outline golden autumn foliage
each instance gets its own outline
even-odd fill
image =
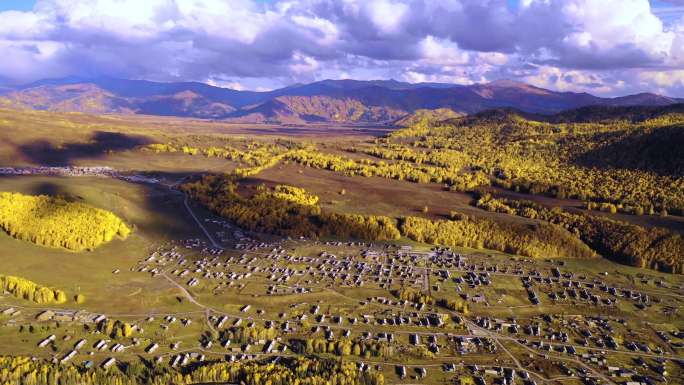
[[[324,212],[316,204],[318,198],[302,189],[290,186],[277,186],[272,189],[261,186],[246,186],[247,193],[238,194],[238,185],[231,178],[224,176],[204,176],[200,181],[183,184],[180,189],[218,214],[234,222],[239,226],[252,231],[277,234],[287,236],[302,236],[316,238],[329,236],[373,240],[397,239],[400,235],[391,218],[380,216],[368,216],[328,212]]]
[[[454,150],[446,149],[438,151],[426,151],[408,146],[389,143],[384,146],[375,146],[360,150],[366,154],[385,159],[400,160],[412,162],[418,164],[428,164],[436,166],[449,167],[460,169],[469,165],[470,158],[462,152]]]
[[[435,299],[429,295],[425,294],[418,290],[413,288],[405,287],[407,288],[402,288],[393,292],[395,296],[402,300],[420,304],[435,304]]]
[[[171,144],[153,143],[154,144],[150,144],[143,147],[144,150],[148,150],[153,151],[156,153],[168,152],[171,153],[178,152],[178,149],[172,145]]]
[[[377,140],[377,145],[364,152],[385,159],[399,159],[420,164],[446,164],[471,172],[481,172],[497,186],[525,193],[549,195],[560,198],[573,198],[585,201],[606,202],[629,208],[620,211],[638,213],[653,209],[657,212],[665,210],[680,214],[684,212],[684,163],[680,149],[684,142],[684,113],[669,113],[666,106],[662,110],[646,111],[619,109],[614,111],[580,110],[563,113],[542,121],[524,117],[513,111],[495,110],[439,123],[424,122],[395,132],[387,138]]]
[[[394,352],[390,344],[384,341],[377,341],[361,338],[350,339],[348,338],[343,338],[328,340],[321,338],[307,338],[306,340],[300,341],[301,345],[297,347],[300,353],[313,354],[328,354],[345,357],[346,356],[357,356],[365,358],[376,357],[390,358]]]
[[[7,292],[14,296],[14,297],[34,302],[39,304],[60,303],[66,302],[66,294],[62,291],[49,288],[35,283],[29,280],[20,277],[0,275],[0,290]]]
[[[313,206],[317,204],[319,199],[317,195],[310,194],[304,189],[296,187],[284,185],[278,185],[273,189],[274,190],[266,193],[277,199],[284,200],[303,205]]]
[[[101,321],[97,324],[97,329],[102,333],[112,338],[118,339],[131,337],[134,333],[134,329],[132,325],[128,323],[118,320],[113,321],[113,320],[106,319]]]
[[[541,220],[564,227],[569,231],[579,236],[581,240],[606,257],[617,262],[639,267],[643,267],[680,274],[684,273],[684,240],[681,235],[663,228],[651,228],[647,229],[636,225],[618,221],[603,217],[577,213],[570,213],[557,208],[549,209],[533,202],[493,198],[486,194],[477,201],[478,207],[500,212]]]
[[[481,172],[464,173],[459,165],[447,165],[435,166],[424,164],[416,164],[404,161],[389,163],[382,161],[377,162],[369,159],[356,160],[333,154],[329,154],[318,151],[306,150],[294,150],[285,155],[285,159],[292,161],[304,166],[338,172],[349,176],[378,177],[408,181],[418,183],[444,183],[450,186],[455,190],[464,191],[480,186],[490,184],[490,180]]]
[[[519,192],[550,195],[555,197],[614,204],[617,211],[638,214],[651,212],[681,215],[684,211],[684,167],[680,149],[684,144],[684,114],[679,109],[635,107],[618,109],[579,109],[543,119],[523,117],[520,113],[506,110],[494,110],[441,122],[421,118],[411,126],[394,132],[388,137],[375,140],[373,146],[359,146],[347,150],[381,159],[353,158],[325,152],[312,146],[277,143],[251,143],[243,149],[233,147],[198,149],[193,147],[192,152],[200,152],[208,156],[219,156],[246,164],[233,172],[239,177],[252,176],[283,161],[293,162],[303,166],[332,171],[350,176],[379,177],[422,183],[445,183],[451,190],[466,191],[492,184]],[[152,147],[155,151],[177,151],[181,147],[157,144]]]
[[[586,245],[570,233],[561,227],[549,224],[541,224],[533,226],[518,224],[509,224],[499,223],[486,219],[476,219],[465,217],[459,220],[433,220],[416,217],[407,217],[401,219],[400,226],[402,235],[419,242],[447,246],[455,246],[468,247],[480,249],[485,248],[525,256],[537,258],[562,257],[567,258],[591,258],[596,254]]]
[[[149,367],[139,362],[126,363],[125,373],[115,366],[109,369],[97,368],[85,370],[74,365],[60,365],[27,357],[18,357],[0,356],[0,384],[15,385],[33,385],[48,384],[71,385],[134,385],[138,384],[163,385],[185,385],[201,383],[241,383],[253,385],[385,385],[384,375],[374,370],[359,371],[355,363],[347,361],[303,358],[282,359],[276,363],[251,361],[225,362],[215,361],[200,365],[189,365],[179,370],[163,365]]]
[[[286,154],[274,155],[270,157],[263,161],[257,161],[258,164],[250,167],[238,168],[233,171],[235,175],[240,178],[244,178],[255,175],[261,172],[266,169],[273,167],[285,158]]]
[[[437,300],[437,305],[453,311],[456,311],[465,315],[469,315],[469,308],[468,303],[459,298],[442,298]]]
[[[271,340],[277,338],[277,329],[274,327],[267,328],[262,325],[254,325],[249,327],[243,326],[233,327],[221,331],[221,339],[228,340],[243,344],[246,343],[254,343],[259,340]]]
[[[62,198],[42,195],[32,196],[17,193],[4,192],[0,194],[0,227],[13,237],[43,246],[64,248],[76,251],[91,250],[117,237],[125,238],[132,232],[123,221],[111,212],[80,203],[67,201]]]
[[[407,161],[401,161],[393,163],[363,159],[359,160],[320,151],[311,146],[259,145],[255,144],[244,150],[230,147],[221,148],[213,147],[202,149],[185,146],[183,152],[190,154],[202,153],[210,157],[215,156],[244,163],[247,167],[238,167],[232,172],[237,178],[244,178],[253,176],[284,161],[293,162],[303,166],[337,172],[350,176],[370,177],[374,176],[418,183],[445,183],[451,186],[454,190],[463,191],[469,190],[479,186],[491,184],[490,180],[481,172],[463,172],[459,164],[454,161],[458,156],[456,152],[442,155],[438,153],[417,164]],[[162,144],[147,145],[145,148],[159,152],[177,152],[176,147]],[[388,156],[388,159],[404,159],[401,157]],[[369,154],[375,154],[370,149]]]

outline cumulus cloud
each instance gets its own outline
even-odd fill
[[[0,54],[13,60],[0,61],[0,77],[22,83],[47,77],[76,76],[113,76],[159,80],[195,80],[254,89],[282,86],[293,82],[329,78],[395,78],[410,81],[441,81],[467,84],[509,77],[560,90],[588,91],[608,95],[636,90],[655,91],[682,96],[681,72],[684,68],[684,17],[665,24],[647,0],[522,0],[513,8],[504,0],[277,0],[270,2],[246,0],[39,0],[32,12],[0,11]]]

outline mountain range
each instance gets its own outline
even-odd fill
[[[531,113],[548,114],[585,106],[626,106],[637,105],[660,106],[684,102],[684,100],[648,93],[643,93],[613,98],[604,98],[585,93],[557,92],[510,80],[502,80],[484,84],[460,85],[441,83],[408,83],[391,80],[362,81],[354,80],[325,80],[307,84],[298,84],[267,92],[245,91],[218,87],[196,82],[163,83],[150,81],[109,78],[71,78],[44,80],[21,86],[0,87],[0,107],[99,114],[139,114],[225,120],[231,122],[297,124],[316,122],[392,123],[417,112],[440,110],[439,114],[458,115],[476,113],[487,109],[508,107]]]

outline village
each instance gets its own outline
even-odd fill
[[[534,259],[485,250],[440,248],[406,243],[292,239],[251,234],[222,219],[197,215],[186,199],[185,206],[206,237],[175,240],[152,247],[134,266],[121,266],[111,272],[111,281],[121,280],[124,271],[176,292],[175,302],[189,310],[175,313],[146,312],[144,308],[135,314],[105,314],[80,309],[27,307],[5,296],[0,301],[0,333],[18,333],[23,351],[62,365],[109,368],[140,356],[154,364],[177,368],[214,361],[276,361],[281,358],[312,355],[354,361],[360,370],[377,369],[393,384],[438,383],[473,384],[598,384],[643,385],[680,383],[684,373],[684,335],[680,311],[684,298],[684,281],[678,277],[643,271],[627,273],[555,258]],[[22,175],[104,176],[140,183],[163,184],[160,180],[142,175],[126,175],[105,167],[42,167],[33,169],[3,168],[0,173]]]
[[[84,167],[78,166],[38,166],[36,167],[0,167],[0,175],[19,176],[37,175],[67,177],[92,177],[115,178],[135,183],[144,183],[155,184],[160,183],[158,179],[137,173],[130,174],[126,173],[122,173],[108,166],[88,166]]]
[[[604,272],[589,274],[570,272],[562,262],[551,259],[543,261],[480,253],[467,254],[442,248],[418,249],[405,245],[352,242],[294,240],[259,241],[214,219],[215,235],[235,241],[231,247],[218,248],[198,238],[161,245],[130,270],[156,280],[163,280],[179,289],[179,301],[191,302],[198,310],[187,314],[150,315],[126,322],[123,333],[112,332],[124,322],[106,315],[75,311],[45,310],[35,314],[15,306],[0,309],[1,328],[30,323],[37,330],[35,348],[62,364],[109,367],[133,354],[142,355],[157,363],[178,367],[206,360],[271,360],[286,356],[313,354],[341,357],[358,362],[359,369],[374,367],[401,381],[422,382],[436,377],[448,379],[469,378],[476,384],[547,384],[550,372],[563,383],[646,385],[676,382],[683,372],[684,330],[663,330],[646,327],[647,319],[626,316],[626,308],[677,318],[684,289],[652,277],[629,281]],[[59,334],[64,325],[83,325],[78,338]],[[400,299],[400,292],[420,293],[425,299]],[[443,305],[445,300],[459,301],[460,312]],[[47,323],[59,323],[60,327],[41,327]]]

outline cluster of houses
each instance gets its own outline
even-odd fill
[[[61,364],[65,364],[71,361],[86,345],[88,341],[84,338],[81,338],[73,344],[73,346],[64,354],[59,359],[55,358],[55,361]],[[37,346],[40,348],[44,348],[56,342],[57,339],[54,333],[39,341]],[[101,339],[91,346],[96,351],[103,351],[107,350],[109,341]],[[121,353],[127,348],[119,343],[115,343],[109,350],[113,353]],[[102,366],[106,368],[112,365],[116,361],[112,358],[103,361]],[[94,351],[85,353],[89,355],[93,355]],[[68,340],[70,336],[65,336],[64,340]]]
[[[135,183],[159,184],[160,180],[156,178],[140,174],[123,174],[112,168],[107,166],[37,166],[35,167],[0,167],[0,175],[40,175],[66,177],[102,177],[115,178]]]
[[[37,167],[0,167],[0,174],[9,175],[36,175],[59,176],[73,177],[80,176],[92,176],[113,177],[118,175],[115,170],[109,167],[86,167],[70,166],[56,167],[41,166]]]
[[[422,286],[425,272],[412,266],[415,260],[403,260],[382,256],[374,252],[366,252],[359,258],[352,256],[339,257],[331,253],[323,252],[316,257],[307,257],[287,254],[281,246],[274,246],[270,250],[260,251],[273,244],[254,244],[237,249],[244,252],[240,255],[224,256],[219,252],[202,247],[202,243],[198,241],[183,242],[185,248],[201,249],[203,257],[190,264],[176,248],[164,251],[157,251],[151,255],[138,267],[138,271],[157,274],[161,271],[160,267],[175,263],[178,267],[170,273],[180,278],[188,276],[185,283],[190,286],[198,286],[202,279],[215,281],[227,287],[232,287],[241,280],[250,278],[255,274],[270,281],[267,294],[302,294],[312,291],[307,285],[323,286],[329,284],[344,287],[361,287],[369,283],[386,288],[396,285]]]
[[[681,351],[684,332],[677,330],[656,330],[657,344],[630,332],[626,320],[605,315],[575,316],[546,314],[501,319],[490,316],[458,316],[434,305],[404,300],[391,296],[374,295],[358,301],[356,310],[348,313],[333,310],[323,302],[295,302],[278,314],[278,320],[268,320],[265,311],[244,303],[231,314],[212,313],[205,316],[212,329],[219,330],[242,327],[264,327],[278,331],[275,338],[240,343],[221,337],[217,340],[200,338],[198,345],[179,351],[179,340],[170,344],[171,350],[179,353],[157,355],[156,360],[167,360],[171,366],[183,366],[221,353],[228,361],[261,358],[286,352],[288,344],[279,339],[290,334],[321,335],[330,342],[340,338],[355,338],[386,343],[392,346],[424,347],[436,357],[458,355],[465,358],[473,354],[497,357],[499,345],[492,336],[498,335],[516,341],[538,355],[552,361],[564,376],[582,378],[586,384],[599,383],[594,375],[571,362],[579,360],[624,383],[654,384],[668,378],[669,362]],[[561,292],[569,299],[585,305],[613,307],[621,301],[647,306],[661,300],[633,288],[620,287],[607,278],[589,278],[563,271],[557,266],[544,271],[536,261],[518,258],[504,262],[455,253],[447,249],[418,252],[409,247],[381,246],[355,242],[311,242],[331,249],[307,256],[299,255],[279,242],[262,242],[246,239],[234,250],[213,249],[197,238],[157,249],[138,264],[137,271],[158,275],[165,271],[181,284],[196,290],[242,289],[247,284],[263,287],[263,293],[270,296],[313,293],[331,287],[386,289],[411,288],[422,293],[433,293],[446,286],[456,291],[447,294],[490,307],[484,292],[491,293],[500,278],[519,285],[526,291],[531,306],[562,301]],[[469,367],[476,384],[537,384],[527,371],[497,366],[474,366]],[[97,315],[52,311],[41,313],[40,320],[93,320]],[[425,378],[430,367],[400,365],[395,369],[400,377]],[[93,346],[95,351],[123,352],[131,346],[99,338]],[[616,352],[634,352],[634,366],[616,365],[610,356]],[[193,322],[190,318],[178,318],[168,315],[159,326],[166,330],[177,324],[187,327]],[[152,340],[141,346],[147,354],[153,355],[169,347],[167,343]],[[64,353],[59,360],[67,363],[84,347],[85,342]],[[445,363],[441,369],[447,372],[463,371],[463,364]],[[462,329],[445,329],[446,319],[457,319]],[[55,341],[53,335],[40,342],[44,347]],[[310,330],[300,328],[304,321],[311,326]]]

